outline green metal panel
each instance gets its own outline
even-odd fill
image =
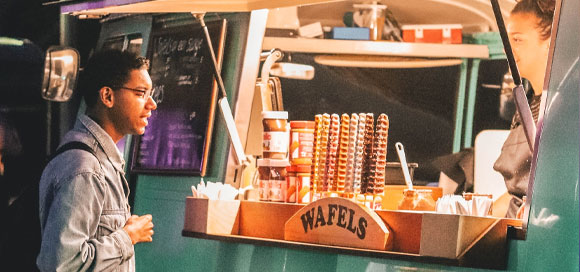
[[[478,76],[479,68],[481,61],[480,59],[474,59],[470,60],[469,71],[469,77],[467,93],[467,101],[465,117],[463,148],[471,147],[473,144],[472,140],[473,136],[473,124],[476,98],[477,90]]]
[[[219,253],[224,246],[214,241],[199,240],[192,243],[192,239],[180,236],[183,228],[185,197],[191,194],[191,186],[199,184],[201,177],[178,177],[140,175],[137,179],[137,183],[135,191],[134,214],[152,214],[155,234],[153,243],[137,244],[135,248],[136,254],[136,265],[137,271],[180,271],[193,270],[204,271],[215,270],[218,265],[223,265],[221,260],[214,255]],[[234,91],[235,86],[239,86],[238,77],[243,49],[245,44],[250,13],[238,13],[234,14],[219,14],[220,18],[228,19],[228,28],[222,73],[230,104],[234,112],[233,103],[236,99],[237,95]],[[229,144],[224,121],[216,110],[214,134],[210,152],[207,175],[204,179],[215,182],[224,180]],[[208,14],[205,19],[207,23],[213,18]]]
[[[453,141],[452,152],[456,152],[460,151],[461,147],[461,142],[463,130],[462,129],[464,113],[465,97],[466,87],[467,83],[468,63],[468,59],[463,59],[460,68],[460,75],[459,79],[457,95],[455,109],[455,124]]]
[[[580,37],[578,33],[580,22],[578,18],[579,0],[571,0],[562,2],[561,16],[558,27],[548,93],[547,104],[538,150],[531,206],[529,214],[529,223],[527,239],[523,245],[527,250],[527,261],[524,267],[529,271],[579,271],[579,129],[579,70],[578,65]]]

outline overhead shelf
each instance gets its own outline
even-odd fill
[[[439,59],[410,57],[388,56],[364,55],[318,55],[313,58],[317,63],[329,66],[348,67],[371,68],[422,68],[439,67],[459,65],[462,63],[462,59],[452,58]]]
[[[163,12],[167,13],[176,12],[245,12],[254,10],[275,8],[291,6],[313,4],[327,2],[332,0],[287,0],[279,1],[257,0],[95,0],[91,1],[81,0],[57,0],[46,4],[61,4],[61,13],[76,15],[104,15],[114,13],[156,13]]]
[[[484,59],[489,58],[489,51],[487,45],[461,44],[441,44],[419,43],[392,42],[384,41],[361,41],[345,40],[323,39],[297,38],[265,37],[261,48],[264,50],[269,50],[273,48],[279,48],[283,51],[288,52],[294,52],[324,54],[343,54],[366,55],[402,56],[411,57],[448,58],[477,58]]]

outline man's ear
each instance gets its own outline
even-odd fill
[[[104,104],[104,106],[108,108],[112,108],[114,104],[114,93],[111,87],[102,87],[99,91],[99,97],[100,101]]]

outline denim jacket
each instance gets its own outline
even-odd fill
[[[124,174],[124,160],[110,136],[95,122],[86,115],[81,115],[77,120],[73,129],[67,133],[61,145],[72,141],[83,142],[93,149],[95,155],[83,150],[75,149],[66,151],[54,158],[45,169],[40,180],[40,219],[42,235],[42,242],[40,252],[37,258],[37,265],[41,271],[134,271],[134,248],[128,234],[122,229],[130,215],[128,200],[129,189]]]

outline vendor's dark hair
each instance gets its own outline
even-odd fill
[[[555,7],[555,0],[520,0],[515,6],[511,12],[511,14],[520,14],[527,13],[535,15],[539,20],[539,22],[537,26],[540,31],[541,37],[545,40],[550,38],[551,34],[553,18]]]
[[[130,72],[136,69],[149,69],[149,61],[145,58],[141,57],[134,53],[125,51],[113,50],[104,50],[95,53],[88,61],[80,77],[79,87],[82,94],[88,107],[94,106],[98,99],[99,91],[102,87],[106,87],[117,88],[122,86],[129,80]]]

